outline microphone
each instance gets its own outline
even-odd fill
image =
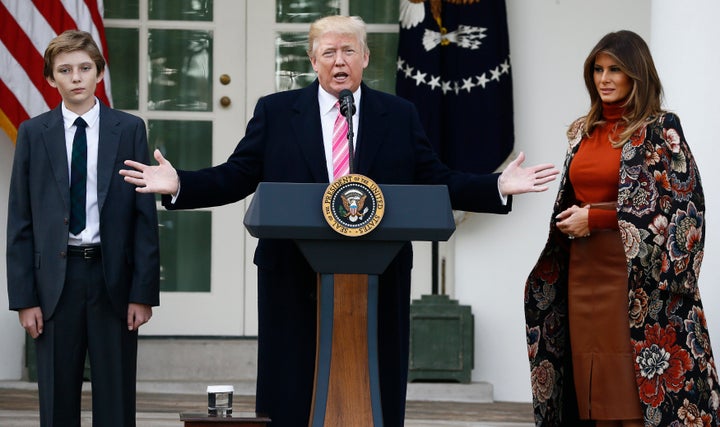
[[[349,89],[343,89],[339,94],[340,107],[340,111],[342,115],[347,117],[349,112],[350,116],[354,115],[356,111],[353,94]]]
[[[342,89],[339,94],[340,110],[341,114],[345,117],[348,124],[348,132],[347,137],[348,141],[349,163],[349,174],[354,174],[354,149],[353,142],[354,138],[353,123],[352,118],[356,111],[356,108],[354,102],[353,92],[347,89]]]

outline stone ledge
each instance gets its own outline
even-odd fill
[[[489,403],[493,402],[493,388],[491,384],[486,382],[474,382],[469,384],[447,383],[408,383],[407,401],[437,401],[458,402],[481,403]]]
[[[178,338],[156,339],[151,338],[138,340],[138,358],[137,381],[174,382],[193,382],[200,381],[216,384],[231,384],[235,382],[254,381],[257,369],[257,340],[249,339],[194,339]]]
[[[442,383],[408,383],[407,401],[414,401],[458,402],[477,403],[493,403],[493,390],[491,384],[483,382],[466,384]],[[216,382],[206,381],[145,381],[138,380],[137,385],[137,393],[171,394],[204,395],[207,385],[216,384]],[[234,386],[236,395],[255,396],[255,381],[230,381],[223,384],[229,384]],[[19,380],[17,381],[0,381],[0,389],[37,390],[37,383]],[[82,389],[86,391],[90,389],[90,384],[85,382]]]

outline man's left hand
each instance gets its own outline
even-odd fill
[[[521,151],[516,159],[509,163],[507,167],[503,170],[498,180],[499,189],[503,196],[521,194],[531,192],[540,192],[548,190],[547,184],[555,179],[559,172],[552,164],[542,164],[524,168],[521,166],[525,159],[525,155]]]

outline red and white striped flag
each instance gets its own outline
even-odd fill
[[[64,31],[70,29],[77,29],[90,32],[108,62],[107,46],[102,18],[103,12],[103,0],[0,0],[0,126],[8,135],[12,141],[16,140],[17,130],[21,122],[57,106],[61,99],[58,91],[46,82],[43,75],[44,51],[51,40]],[[103,81],[98,86],[96,95],[101,101],[111,105],[109,68],[106,67]]]

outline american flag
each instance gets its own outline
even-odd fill
[[[15,141],[20,123],[29,118],[58,106],[61,99],[57,90],[49,85],[43,77],[44,51],[51,40],[64,31],[70,29],[77,29],[90,32],[108,62],[107,47],[102,19],[103,13],[103,0],[0,0],[0,127],[7,133],[11,140]],[[103,102],[111,106],[109,67],[106,67],[103,81],[98,85],[96,96]]]

